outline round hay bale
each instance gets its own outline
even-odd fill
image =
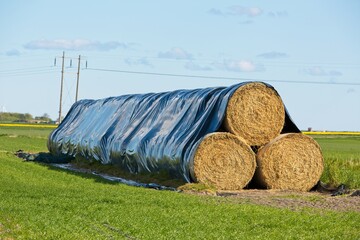
[[[277,92],[272,88],[262,83],[254,82],[256,83],[248,83],[240,87],[236,90],[228,101],[224,122],[224,126],[226,130],[245,139],[248,144],[252,146],[262,146],[274,138],[279,135],[284,125],[285,117],[285,110],[283,102]]]
[[[256,159],[255,154],[250,147],[246,144],[244,140],[239,137],[227,132],[217,132],[206,135],[198,145],[191,163],[190,166],[191,175],[196,181],[214,186],[220,190],[239,190],[244,188],[252,178],[254,174],[256,166]]]
[[[269,189],[277,189],[307,191],[311,189],[319,180],[324,168],[322,153],[319,145],[312,138],[301,133],[289,133],[280,135],[261,148],[259,150],[256,157],[257,161],[257,167],[255,175],[255,180],[261,185]]]

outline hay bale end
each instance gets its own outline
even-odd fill
[[[307,191],[311,189],[319,180],[324,168],[322,155],[320,147],[317,142],[310,137],[300,133],[289,133],[280,135],[264,146],[260,148],[257,154],[257,167],[255,175],[255,181],[265,188],[272,189],[294,190]]]
[[[248,83],[241,86],[231,96],[227,105],[224,123],[224,128],[228,131],[245,139],[248,144],[252,146],[262,146],[274,138],[279,135],[284,125],[285,117],[285,107],[279,95],[274,88],[271,87],[259,82],[254,82],[252,83]]]
[[[191,169],[191,174],[196,181],[199,182],[215,186],[219,190],[239,190],[244,188],[251,180],[255,171],[256,165],[255,155],[251,148],[246,144],[244,140],[239,137],[229,133],[223,132],[218,132],[216,133],[212,133],[205,136],[197,147],[193,160]]]

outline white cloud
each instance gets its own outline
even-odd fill
[[[226,62],[226,68],[233,71],[241,71],[250,72],[255,71],[256,67],[253,63],[249,61],[242,60],[240,61],[230,61]]]
[[[130,65],[140,65],[152,67],[154,66],[146,59],[148,58],[131,59],[133,58],[127,58],[123,61],[127,64]]]
[[[250,18],[258,17],[264,14],[265,14],[270,17],[275,18],[280,18],[287,17],[288,15],[287,11],[281,10],[283,11],[265,11],[261,8],[256,6],[251,7],[247,7],[239,5],[235,5],[228,7],[227,10],[212,8],[207,13],[219,16],[244,16]],[[244,22],[247,23],[253,23],[251,22]]]
[[[270,59],[285,58],[289,56],[285,53],[281,52],[271,51],[273,52],[268,52],[257,55],[257,57],[266,58],[266,59]]]
[[[12,49],[5,52],[6,57],[7,56],[19,56],[20,54],[20,52],[16,49]]]
[[[227,10],[223,10],[214,8],[212,8],[209,10],[208,11],[209,14],[211,14],[219,16],[240,16],[255,17],[259,16],[263,14],[263,10],[261,8],[257,7],[247,7],[236,5],[232,6],[229,6]]]
[[[312,67],[306,68],[301,71],[302,72],[308,75],[313,76],[328,76],[335,77],[342,76],[342,72],[335,70],[326,70],[319,66],[314,66]]]
[[[158,55],[158,57],[162,58],[175,59],[185,59],[189,60],[193,59],[192,54],[191,54],[187,52],[183,49],[178,47],[174,47],[168,51],[164,52],[160,52]]]
[[[253,62],[249,60],[225,60],[221,63],[215,63],[214,65],[218,67],[219,68],[224,69],[229,71],[244,72],[256,72],[265,71],[265,67],[261,64],[256,64]]]
[[[105,42],[93,41],[85,39],[76,39],[72,40],[60,39],[53,40],[35,40],[27,43],[23,46],[27,49],[36,50],[92,50],[109,51],[118,48],[128,48],[129,44],[116,41]]]
[[[253,17],[260,16],[263,12],[263,10],[261,8],[257,7],[247,7],[236,5],[234,6],[229,7],[229,14],[232,15],[237,15],[242,16]]]
[[[211,67],[207,66],[203,66],[198,64],[191,61],[185,64],[185,68],[190,70],[197,71],[211,71],[212,69]]]

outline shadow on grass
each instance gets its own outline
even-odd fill
[[[144,182],[151,182],[149,183],[143,183],[136,179],[131,181],[131,174],[125,173],[113,165],[105,166],[99,163],[96,164],[87,162],[88,163],[80,162],[76,159],[72,157],[66,156],[55,156],[48,152],[42,152],[33,154],[18,150],[15,154],[16,156],[25,160],[26,161],[34,162],[43,166],[46,166],[48,169],[56,171],[63,172],[74,175],[93,180],[96,182],[107,184],[119,184],[119,183],[131,186],[138,187],[149,188],[159,190],[164,190],[177,191],[176,187],[182,184],[178,182],[174,182],[177,184],[172,184],[168,186],[164,184],[159,183],[161,181],[153,183],[149,177],[147,180],[145,175],[143,178]],[[119,173],[117,174],[110,174],[112,173]]]
[[[112,181],[108,179],[104,178],[99,175],[95,175],[94,173],[89,170],[83,170],[81,169],[75,170],[71,168],[65,168],[60,166],[63,165],[70,165],[70,163],[51,163],[37,162],[35,161],[34,163],[45,167],[49,169],[50,170],[60,172],[64,172],[68,174],[83,178],[92,180],[95,182],[105,184],[116,185],[120,183],[118,182]]]

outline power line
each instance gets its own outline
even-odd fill
[[[50,70],[52,69],[47,70],[43,69],[45,70],[32,71],[28,71],[13,73],[0,73],[0,76],[12,77],[21,76],[36,75],[43,74],[54,73],[55,71],[55,69]]]
[[[53,68],[48,66],[44,66],[42,67],[34,67],[24,68],[12,69],[4,70],[0,70],[0,73],[14,73],[26,71],[30,71],[39,70]]]
[[[113,69],[93,68],[89,68],[89,67],[85,69],[88,70],[110,72],[123,73],[130,74],[151,75],[159,76],[176,77],[196,78],[211,79],[233,80],[252,81],[274,82],[285,83],[309,84],[314,84],[335,85],[360,85],[360,83],[352,82],[333,82],[311,81],[292,81],[288,80],[272,79],[262,79],[235,77],[214,76],[194,75],[179,74],[163,73],[154,72],[134,71],[130,71]]]
[[[303,61],[299,60],[287,61],[279,59],[271,59],[256,57],[253,58],[253,60],[260,65],[275,67],[280,68],[296,68],[296,67],[304,69],[315,67],[319,67],[325,69],[334,68],[339,69],[357,69],[360,67],[360,63],[352,62],[343,62],[335,61],[331,62],[321,61]],[[150,59],[151,60],[159,62],[171,62],[175,63],[184,62],[190,62],[194,61],[198,63],[201,63],[210,67],[215,64],[221,64],[229,61],[236,60],[231,57],[225,58],[226,57],[214,58],[205,58],[201,57],[191,58],[184,58],[180,59],[172,58],[161,57],[157,55],[149,56],[132,55],[122,56],[118,54],[114,55],[95,54],[91,56],[97,59],[114,59],[112,58],[121,59],[125,61],[132,59],[136,61],[141,59],[146,60]]]

